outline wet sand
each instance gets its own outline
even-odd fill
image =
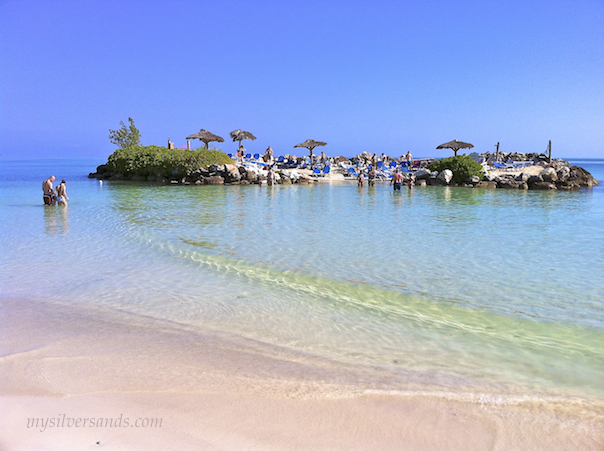
[[[457,396],[437,390],[421,390],[415,382],[391,374],[388,369],[348,365],[208,329],[204,330],[125,313],[68,305],[49,305],[33,300],[3,300],[0,305],[0,321],[2,328],[0,355],[0,416],[3,426],[0,441],[0,450],[44,449],[205,450],[394,450],[467,449],[600,450],[604,447],[604,411],[584,405],[543,402],[518,403],[478,402],[477,396]],[[101,419],[128,420],[128,427],[90,427],[90,421]],[[55,418],[55,427],[35,425],[28,418]],[[88,419],[88,426],[65,426],[64,419]],[[161,427],[135,427],[145,420],[161,420]]]

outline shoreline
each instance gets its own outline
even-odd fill
[[[102,310],[93,307],[51,304],[30,300],[1,300],[0,311],[3,327],[1,365],[0,403],[5,432],[0,442],[1,449],[98,448],[97,442],[112,449],[167,449],[177,442],[180,449],[396,449],[410,449],[600,449],[604,444],[604,410],[599,402],[587,407],[583,401],[560,403],[548,400],[510,403],[491,398],[483,403],[475,396],[421,390],[404,375],[399,383],[390,384],[393,376],[383,369],[340,363],[209,329],[205,330],[122,312]],[[71,417],[95,417],[163,418],[162,428],[55,428],[39,432],[25,426],[28,416],[55,417],[61,413]]]

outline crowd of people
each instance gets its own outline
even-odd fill
[[[54,174],[47,179],[43,181],[42,185],[43,195],[43,199],[44,205],[52,206],[57,205],[63,206],[67,207],[67,202],[69,199],[66,192],[66,183],[63,179],[60,184],[54,190],[53,183],[56,179]]]

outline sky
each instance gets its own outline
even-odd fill
[[[444,157],[453,152],[434,148],[453,139],[472,143],[476,152],[493,151],[498,141],[503,152],[544,152],[551,139],[554,158],[604,158],[604,0],[426,0],[421,2],[401,0],[291,0],[0,0],[0,156],[11,159],[92,157],[104,160],[116,149],[107,136],[131,116],[141,133],[141,144],[166,146],[169,137],[178,147],[186,144],[186,136],[205,129],[226,139],[215,145],[228,153],[237,150],[228,133],[237,129],[248,130],[258,138],[243,143],[250,152],[263,152],[270,144],[277,155],[306,152],[292,147],[308,138],[328,142],[322,149],[330,156],[352,156],[364,151],[397,156],[410,152],[416,157]]]

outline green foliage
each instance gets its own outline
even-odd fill
[[[130,125],[127,127],[121,120],[120,122],[121,128],[117,130],[109,130],[109,138],[111,142],[116,145],[120,148],[124,148],[138,146],[140,145],[140,134],[139,130],[135,127],[134,122],[132,118],[128,118]]]
[[[187,176],[199,168],[214,164],[233,164],[233,160],[221,151],[213,148],[209,149],[201,148],[190,151],[182,149],[169,149],[165,147],[153,146],[136,146],[117,149],[109,158],[107,162],[108,172],[121,173],[127,177],[135,175],[144,176],[154,175],[169,178],[178,178]]]
[[[429,170],[441,172],[445,169],[450,169],[453,173],[453,180],[458,183],[462,183],[468,180],[472,176],[477,176],[481,178],[484,176],[482,166],[473,159],[467,155],[460,155],[434,161],[429,167]]]

